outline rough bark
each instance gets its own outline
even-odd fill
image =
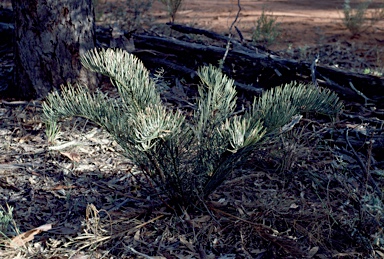
[[[12,51],[13,53],[14,35],[14,23],[13,14],[12,10],[0,7],[0,98],[5,91],[13,85],[13,58]]]
[[[31,1],[17,0],[12,0],[12,4],[15,17],[15,85],[12,91],[14,95],[24,99],[35,98],[42,98],[48,94],[52,89],[59,89],[61,84],[80,82],[93,87],[97,84],[97,78],[95,74],[84,69],[81,65],[79,58],[81,54],[95,46],[95,33],[94,12],[92,0],[63,0],[59,1],[51,0],[35,0]]]

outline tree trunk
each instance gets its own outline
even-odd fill
[[[33,0],[29,1],[21,0],[12,0],[12,4],[15,17],[15,83],[14,90],[11,90],[14,95],[20,98],[26,99],[33,98],[43,98],[53,89],[59,89],[62,84],[78,82],[92,87],[96,86],[98,80],[96,74],[85,70],[80,63],[79,56],[86,51],[95,47],[95,33],[94,12],[92,0]]]

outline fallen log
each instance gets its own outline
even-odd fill
[[[244,47],[240,44],[231,44],[231,46],[223,67],[224,72],[241,84],[258,88],[268,89],[272,87],[293,81],[308,82],[312,82],[311,66],[311,62],[302,62],[291,59],[282,58],[277,55]],[[174,65],[165,68],[178,73],[179,75],[188,76],[187,71],[196,71],[201,65],[212,64],[217,65],[223,57],[226,50],[226,43],[224,42],[219,46],[209,45],[181,40],[175,38],[138,34],[134,34],[133,37],[135,46],[139,51],[133,53],[140,57],[148,67],[156,67],[160,60],[166,60],[168,64],[173,63]],[[322,65],[317,65],[315,75],[318,84],[323,87],[326,87],[338,93],[341,98],[362,103],[370,103],[376,106],[384,106],[384,82],[383,78],[371,75],[367,75]],[[210,36],[222,41],[224,39],[213,34],[204,33],[204,31],[198,30],[198,34]],[[150,60],[155,58],[153,62]]]
[[[272,53],[264,47],[260,45],[256,46],[248,46],[244,44],[243,37],[240,32],[241,31],[237,31],[241,40],[240,42],[236,40],[232,37],[225,36],[214,32],[202,29],[192,27],[179,24],[169,23],[167,23],[171,29],[180,32],[184,34],[191,34],[202,35],[214,40],[218,40],[227,43],[228,41],[239,49],[247,51],[256,51],[259,53]]]

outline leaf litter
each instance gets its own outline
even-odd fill
[[[42,119],[41,105],[38,101],[18,106],[0,105],[1,126],[0,134],[0,194],[2,206],[8,205],[13,207],[13,217],[17,229],[9,227],[2,235],[0,253],[1,258],[223,258],[307,258],[354,257],[377,258],[384,253],[384,238],[382,227],[384,221],[382,199],[365,177],[358,160],[362,160],[364,164],[370,163],[369,172],[379,172],[372,175],[376,184],[382,189],[383,183],[383,165],[375,151],[369,156],[369,144],[357,149],[359,138],[370,136],[367,132],[374,132],[378,136],[377,127],[360,123],[355,119],[341,116],[340,121],[331,124],[322,118],[307,117],[277,141],[267,144],[253,154],[247,163],[235,170],[233,174],[205,203],[205,208],[198,208],[176,215],[170,212],[150,184],[139,185],[138,180],[142,175],[128,159],[118,153],[121,149],[106,133],[84,119],[76,118],[62,122],[63,130],[53,143],[48,143]],[[357,125],[357,131],[349,135],[350,147],[341,134],[347,127],[352,133],[351,125]],[[52,228],[42,232],[35,227],[52,223]],[[6,246],[13,240],[19,240],[15,246]],[[361,126],[366,127],[362,136]]]

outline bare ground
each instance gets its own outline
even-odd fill
[[[342,42],[346,40],[351,42],[367,44],[371,46],[382,45],[381,43],[384,39],[383,22],[378,23],[364,32],[353,37],[349,31],[343,25],[342,19],[343,1],[321,1],[311,0],[283,1],[271,0],[269,1],[240,1],[241,7],[241,11],[237,25],[246,38],[250,38],[257,19],[264,8],[268,14],[274,15],[277,19],[281,31],[281,35],[280,39],[273,48],[282,50],[286,49],[290,46],[294,47],[312,46],[318,44],[323,44],[338,41]],[[218,0],[214,1],[187,1],[183,4],[180,12],[176,18],[176,22],[184,23],[203,28],[213,30],[218,32],[227,33],[231,24],[235,19],[238,9],[238,2],[234,0]],[[166,12],[162,11],[165,8],[160,3],[156,3],[153,13],[159,21],[167,21]],[[379,1],[374,1],[373,7],[381,2]],[[356,1],[351,1],[353,6]]]

